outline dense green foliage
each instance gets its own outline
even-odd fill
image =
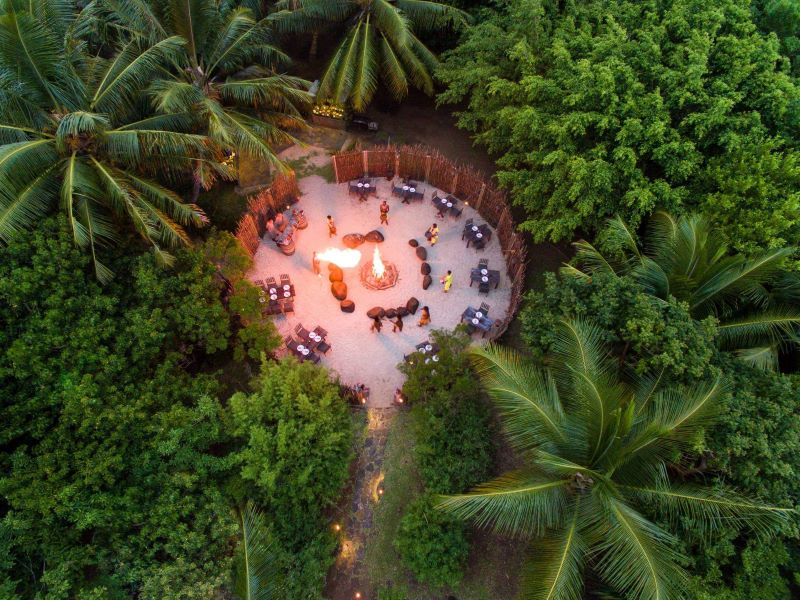
[[[35,230],[14,237],[0,251],[0,410],[0,498],[0,544],[8,548],[0,562],[0,589],[14,590],[22,598],[112,597],[117,598],[214,597],[230,585],[232,551],[240,531],[233,509],[251,498],[269,509],[269,539],[275,542],[277,569],[292,571],[287,588],[299,595],[318,596],[333,542],[320,520],[322,507],[338,492],[347,467],[352,429],[337,388],[324,371],[281,366],[281,391],[269,391],[264,377],[260,394],[237,397],[230,408],[221,403],[222,381],[218,366],[236,366],[229,358],[251,354],[254,347],[241,334],[255,326],[264,339],[257,346],[270,353],[278,339],[270,321],[246,323],[253,310],[247,298],[230,297],[226,307],[221,298],[229,283],[236,289],[250,260],[229,234],[214,234],[196,250],[178,251],[173,270],[162,269],[151,254],[113,259],[119,276],[103,289],[89,272],[90,259],[76,248],[62,219],[49,219]],[[266,412],[253,417],[246,406],[258,405]],[[301,409],[309,393],[314,399],[314,408]],[[269,454],[270,442],[283,441]],[[273,476],[281,488],[266,483]],[[297,463],[312,455],[318,461]]]
[[[487,476],[492,453],[489,412],[481,399],[475,376],[464,353],[469,341],[464,332],[448,333],[437,331],[432,334],[432,340],[440,346],[439,361],[425,364],[421,354],[413,363],[401,367],[408,376],[403,388],[414,413],[416,444],[414,450],[416,462],[428,490],[434,493],[444,493],[464,490]]]
[[[454,586],[460,581],[469,551],[469,544],[463,524],[453,517],[435,508],[433,496],[425,495],[418,498],[408,506],[407,510],[401,521],[394,544],[402,559],[413,572],[419,581],[436,586]]]
[[[792,71],[795,76],[800,76],[800,4],[794,0],[752,0],[751,4],[755,21],[764,33],[774,33],[780,42],[780,51],[792,62]]]
[[[715,351],[716,327],[714,318],[693,322],[686,305],[672,300],[666,304],[647,293],[630,277],[600,273],[587,280],[548,274],[543,291],[529,294],[521,316],[524,338],[536,358],[543,358],[557,341],[552,332],[559,318],[595,318],[603,341],[610,343],[622,369],[634,372],[641,369],[658,370],[665,366],[663,377],[691,383],[721,374],[730,386],[715,426],[686,454],[682,476],[690,480],[699,479],[714,485],[724,483],[775,505],[797,506],[800,498],[796,475],[800,470],[800,416],[797,411],[800,383],[797,377],[759,370],[729,355]],[[795,591],[792,572],[798,572],[799,560],[796,524],[788,523],[779,539],[761,540],[742,532],[736,522],[717,527],[711,540],[690,520],[680,522],[679,533],[690,559],[693,596],[718,600],[743,600],[754,595],[753,590],[772,590],[774,598],[790,598]],[[648,313],[657,315],[645,327],[630,326]]]
[[[480,395],[476,377],[464,352],[469,343],[469,338],[461,329],[454,332],[434,331],[430,339],[440,347],[437,361],[424,362],[425,356],[417,353],[411,361],[400,367],[407,377],[403,390],[412,411],[415,437],[414,458],[427,492],[406,509],[394,544],[404,562],[420,581],[439,586],[453,586],[461,579],[469,547],[464,525],[450,516],[436,513],[432,508],[431,494],[461,492],[488,476],[492,461],[492,429],[488,409]]]
[[[691,209],[707,215],[720,234],[739,250],[785,246],[797,238],[800,166],[796,144],[800,130],[800,89],[783,69],[776,40],[765,38],[753,24],[748,0],[603,0],[556,2],[549,0],[504,0],[496,12],[486,11],[456,49],[448,54],[438,74],[448,87],[439,100],[468,103],[458,122],[498,157],[499,180],[511,190],[513,200],[528,211],[524,227],[537,240],[560,240],[600,226],[608,218],[617,214],[634,227],[657,207],[676,213]]]
[[[556,325],[563,317],[582,319],[590,318],[600,327],[603,341],[615,348],[626,366],[639,373],[663,371],[672,380],[692,381],[716,374],[709,364],[715,353],[715,321],[711,318],[697,323],[691,316],[685,304],[660,302],[648,294],[631,278],[600,274],[587,281],[566,276],[560,280],[554,273],[546,273],[543,290],[529,293],[520,315],[523,339],[537,358],[543,358],[556,340]]]
[[[800,276],[788,270],[788,261],[796,252],[795,247],[770,249],[747,257],[728,248],[706,218],[691,214],[678,218],[660,211],[649,219],[642,242],[620,218],[611,219],[599,236],[601,250],[583,240],[574,244],[578,251],[573,264],[561,269],[565,276],[588,280],[600,274],[627,278],[634,281],[649,294],[663,303],[673,298],[685,304],[694,319],[716,318],[720,348],[735,354],[745,361],[762,368],[778,368],[780,353],[791,356],[797,348],[796,341],[800,332]]]
[[[467,521],[531,540],[531,556],[524,570],[523,595],[533,598],[570,599],[582,597],[587,581],[600,581],[625,598],[679,598],[685,595],[685,575],[678,565],[681,558],[676,538],[647,515],[653,513],[668,524],[690,519],[699,532],[712,532],[721,525],[732,521],[752,525],[760,535],[785,522],[788,510],[764,506],[738,495],[726,486],[708,487],[671,478],[669,469],[682,466],[681,454],[693,449],[705,428],[713,423],[726,389],[718,377],[690,386],[678,386],[661,377],[649,374],[626,377],[606,345],[601,330],[587,321],[561,320],[557,325],[546,369],[531,365],[511,351],[495,346],[471,348],[484,385],[496,407],[509,442],[525,465],[465,494],[446,496],[440,506]]]

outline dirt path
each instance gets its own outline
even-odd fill
[[[324,596],[332,600],[355,600],[357,592],[361,594],[361,600],[373,600],[372,591],[368,589],[368,579],[363,571],[365,548],[365,543],[373,524],[374,505],[380,501],[383,489],[383,463],[387,438],[391,424],[396,414],[396,409],[381,409],[369,408],[367,412],[367,426],[366,437],[357,457],[352,484],[349,496],[341,506],[341,539],[335,563],[329,575]]]

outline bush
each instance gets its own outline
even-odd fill
[[[289,359],[279,362],[264,362],[251,394],[237,393],[230,399],[233,433],[244,445],[235,458],[241,466],[241,476],[249,484],[248,497],[257,501],[274,519],[277,531],[283,543],[295,549],[316,535],[323,526],[322,513],[336,498],[347,478],[351,455],[354,430],[347,404],[340,396],[338,384],[330,379],[328,372],[309,363],[299,363]]]
[[[695,322],[684,305],[674,302],[666,303],[644,292],[636,283],[625,277],[621,278],[600,274],[584,279],[568,277],[561,278],[553,273],[546,273],[543,291],[528,293],[519,316],[523,339],[536,358],[543,358],[555,340],[556,322],[564,318],[590,318],[603,332],[603,341],[613,346],[623,362],[640,373],[664,371],[664,376],[677,381],[690,382],[715,376],[718,370],[709,367],[716,354],[715,340],[716,330],[714,319]]]
[[[447,514],[435,508],[433,498],[427,495],[417,499],[409,505],[407,512],[401,521],[395,541],[395,546],[405,564],[409,567],[419,581],[437,586],[454,586],[461,580],[465,563],[469,552],[469,543],[466,536],[464,525]]]

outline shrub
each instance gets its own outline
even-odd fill
[[[401,521],[395,541],[395,546],[403,561],[414,574],[419,581],[437,586],[455,586],[463,576],[463,570],[469,551],[469,543],[466,536],[464,525],[443,512],[435,508],[433,497],[426,495],[417,499],[409,505],[407,512]]]

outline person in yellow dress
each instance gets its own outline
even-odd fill
[[[452,271],[448,270],[446,276],[443,277],[441,281],[444,285],[444,291],[445,293],[449,292],[453,282],[453,278]]]

